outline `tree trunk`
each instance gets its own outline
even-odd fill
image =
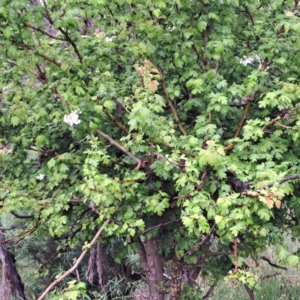
[[[158,251],[157,242],[156,238],[151,238],[145,240],[145,246],[139,238],[137,241],[138,249],[142,265],[146,274],[146,278],[148,287],[148,293],[147,298],[150,300],[164,300],[163,273],[163,264],[162,259]]]
[[[172,270],[172,275],[170,292],[169,297],[173,300],[179,300],[181,292],[182,274],[182,260],[179,260],[176,258],[173,259]]]
[[[0,300],[10,300],[14,298],[18,299],[23,298],[21,299],[26,299],[24,292],[24,287],[20,277],[16,268],[14,256],[7,250],[5,243],[0,245],[0,257],[2,264],[2,279],[0,287]],[[0,242],[5,240],[2,232],[0,230]]]

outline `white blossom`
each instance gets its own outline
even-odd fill
[[[76,110],[72,112],[68,115],[64,115],[64,122],[70,126],[77,125],[81,123],[81,120],[79,119],[79,115],[81,112],[80,110]]]
[[[112,42],[116,37],[117,36],[113,36],[111,37],[105,37],[104,40],[106,42]]]
[[[40,173],[37,177],[36,175],[36,180],[43,180],[45,176],[45,175]]]
[[[244,57],[240,59],[240,64],[244,65],[245,66],[249,65],[247,64],[252,64],[254,62],[259,62],[259,66],[258,69],[261,69],[261,60],[259,56],[255,54],[256,55],[248,56],[250,57],[242,56]]]

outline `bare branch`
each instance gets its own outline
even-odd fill
[[[147,229],[141,232],[143,234],[148,232],[156,228],[166,226],[170,224],[175,222],[179,222],[179,220],[173,220],[165,223],[161,223],[157,225]]]
[[[67,271],[63,274],[57,279],[48,286],[47,288],[41,295],[38,299],[39,300],[40,300],[44,299],[47,294],[59,283],[70,274],[76,270],[86,254],[89,250],[89,248],[93,246],[105,228],[107,224],[109,224],[112,218],[113,214],[111,214],[100,228],[90,243],[90,247],[83,250],[81,254],[76,261],[76,263]],[[117,212],[119,208],[121,203],[120,203],[116,206],[116,210],[115,211]]]
[[[265,260],[270,266],[280,269],[287,270],[287,268],[285,267],[283,267],[271,262],[272,261],[265,256],[261,256],[261,259]]]

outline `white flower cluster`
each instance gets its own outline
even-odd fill
[[[249,65],[247,64],[252,64],[254,62],[258,62],[260,63],[259,65],[259,69],[261,68],[261,60],[259,56],[255,54],[255,55],[250,56],[248,57],[244,56],[242,57],[244,58],[240,59],[240,63],[245,66]]]
[[[111,37],[105,37],[104,40],[106,42],[112,42],[116,37],[117,36],[113,36]]]
[[[68,115],[64,115],[64,122],[70,126],[77,125],[81,123],[81,120],[79,119],[79,115],[81,112],[80,110],[76,110],[72,112]]]
[[[45,176],[44,174],[38,174],[40,175],[36,176],[36,180],[43,180]]]

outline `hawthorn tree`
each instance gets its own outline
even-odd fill
[[[82,258],[97,243],[105,245],[117,239],[121,241],[118,259],[122,259],[128,251],[138,253],[143,270],[141,275],[148,287],[147,298],[155,300],[168,299],[199,299],[185,286],[195,286],[199,272],[211,282],[212,287],[205,296],[205,300],[218,281],[226,276],[244,284],[252,300],[258,279],[247,270],[244,258],[251,257],[259,266],[260,253],[269,244],[278,244],[276,252],[281,263],[297,266],[299,257],[282,244],[282,233],[288,231],[296,239],[300,232],[298,216],[300,212],[298,187],[300,175],[299,154],[299,106],[300,40],[299,1],[193,0],[158,0],[154,1],[118,0],[57,1],[53,0],[1,0],[0,5],[0,87],[2,91],[0,106],[1,182],[2,212],[34,216],[27,223],[28,228],[20,236],[37,233],[57,239],[65,251],[81,244],[84,250],[72,268],[51,284],[38,299],[43,299],[51,290],[80,265]]]

